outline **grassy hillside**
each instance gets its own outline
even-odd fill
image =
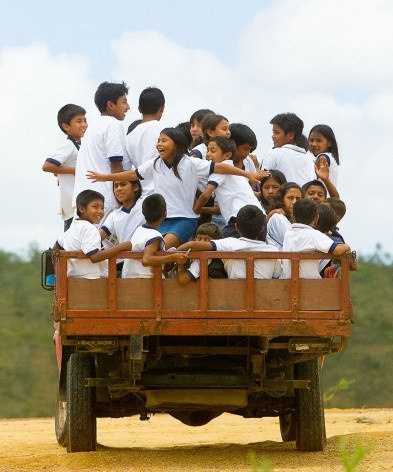
[[[40,252],[33,247],[26,261],[13,254],[0,252],[0,417],[29,417],[52,416],[54,411],[57,376],[55,357],[52,345],[53,324],[49,314],[52,300],[52,292],[45,292],[40,285]],[[393,357],[393,331],[391,319],[391,313],[393,306],[393,265],[384,263],[378,257],[362,262],[360,271],[351,275],[352,295],[356,321],[348,348],[341,353],[327,356],[323,373],[323,378],[326,392],[343,380],[348,386],[348,390],[341,390],[334,395],[328,406],[349,407],[392,407],[392,399],[388,392],[393,392],[393,380],[388,374],[391,370],[390,361]]]

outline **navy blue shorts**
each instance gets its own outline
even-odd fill
[[[176,235],[180,242],[182,244],[194,238],[195,234],[197,228],[198,218],[192,218],[178,217],[176,218],[166,218],[161,224],[158,229],[160,233],[164,236],[169,233]]]

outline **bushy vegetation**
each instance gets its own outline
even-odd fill
[[[57,375],[56,362],[52,344],[53,324],[50,315],[53,294],[42,289],[40,285],[40,263],[41,251],[32,246],[26,258],[0,251],[0,394],[0,417],[32,417],[53,416],[56,391]],[[392,407],[392,400],[388,392],[393,391],[390,361],[393,357],[393,332],[391,318],[393,303],[393,266],[389,257],[377,250],[376,254],[368,258],[362,258],[360,270],[351,274],[351,286],[355,317],[355,323],[349,345],[343,352],[326,357],[323,373],[325,392],[334,392],[328,403],[328,407]],[[341,384],[347,388],[337,387]]]

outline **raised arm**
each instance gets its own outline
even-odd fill
[[[327,189],[331,197],[339,198],[339,192],[329,178],[329,167],[326,159],[324,156],[320,156],[317,161],[314,167],[315,168],[315,172],[318,178],[323,182]]]
[[[261,170],[254,173],[243,170],[234,166],[223,163],[215,163],[214,172],[220,174],[226,174],[242,176],[247,178],[250,182],[254,184],[258,184],[261,179],[270,175],[270,172],[265,170]]]

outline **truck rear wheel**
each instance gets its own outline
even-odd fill
[[[97,443],[96,426],[96,418],[93,407],[94,403],[93,397],[95,389],[85,386],[85,378],[93,377],[94,371],[93,360],[91,356],[87,354],[77,352],[72,354],[68,360],[67,371],[67,452],[82,452],[95,451]]]
[[[296,416],[297,420],[296,424],[297,428],[296,446],[299,451],[323,451],[326,446],[326,436],[323,395],[320,374],[320,365],[317,359],[296,364],[297,380],[310,380],[311,384],[310,389],[300,389],[296,391]]]
[[[66,382],[66,375],[62,371],[59,376],[56,405],[55,412],[55,432],[57,441],[59,445],[63,447],[67,445],[68,428],[67,427],[67,405]]]
[[[296,440],[297,434],[297,423],[295,411],[290,413],[282,415],[280,415],[279,418],[280,431],[283,442],[288,442]]]

